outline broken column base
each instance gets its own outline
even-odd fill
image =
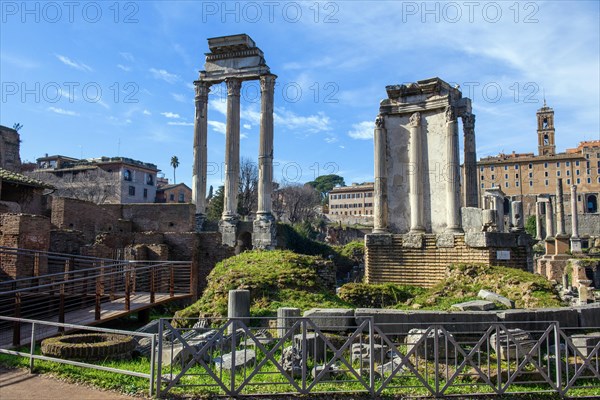
[[[571,238],[570,241],[571,249],[571,253],[573,254],[582,253],[582,248],[581,239],[579,238]]]
[[[272,215],[268,214],[257,216],[253,223],[253,249],[259,249],[270,250],[275,249],[277,242],[277,235],[276,222]]]

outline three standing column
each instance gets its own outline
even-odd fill
[[[453,106],[448,106],[446,110],[446,122],[447,134],[446,138],[448,161],[448,171],[446,191],[447,223],[447,232],[462,232],[460,217],[460,191],[459,168],[460,164],[458,140],[458,125],[455,110]]]
[[[374,169],[374,226],[373,233],[388,233],[387,186],[386,156],[387,140],[387,132],[383,115],[379,114],[375,120],[374,141],[374,160],[375,164]]]
[[[258,195],[257,218],[262,219],[272,219],[272,200],[273,162],[273,112],[274,90],[276,75],[265,75],[260,77],[261,97],[261,108],[260,137],[258,163]]]
[[[208,95],[210,91],[210,84],[202,81],[195,81],[195,108],[194,131],[193,153],[194,159],[192,182],[192,201],[196,207],[195,213],[196,217],[195,226],[197,232],[201,231],[205,217],[206,209],[207,164],[207,115]]]
[[[236,221],[238,218],[237,210],[239,183],[240,134],[240,96],[241,80],[236,78],[227,78],[226,81],[228,95],[227,100],[226,135],[225,172],[226,172],[224,194],[224,210],[222,216],[222,220],[227,221]]]
[[[422,148],[422,132],[421,115],[418,111],[410,115],[409,126],[410,133],[409,152],[409,161],[410,165],[409,178],[409,194],[410,208],[410,232],[424,232],[423,215],[423,186]]]

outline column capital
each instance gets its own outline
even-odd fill
[[[207,100],[211,85],[210,83],[203,81],[194,81],[195,91],[195,98],[198,99],[203,100]]]
[[[375,124],[376,128],[383,129],[385,129],[385,122],[384,117],[382,114],[378,114],[375,120]]]
[[[268,74],[264,75],[260,75],[260,84],[261,92],[270,91],[272,92],[274,89],[275,81],[277,77],[276,75],[272,74]]]
[[[474,114],[470,113],[465,113],[461,116],[463,124],[463,129],[466,131],[470,131],[474,130],[475,121],[476,119]]]
[[[446,108],[445,112],[446,118],[446,122],[448,123],[452,122],[456,122],[457,117],[456,116],[456,111],[454,106],[452,105],[448,105]]]
[[[421,113],[419,112],[414,112],[410,117],[409,122],[409,126],[414,127],[420,126],[421,124]]]
[[[236,78],[227,78],[226,80],[227,90],[228,96],[235,96],[239,97],[240,95],[240,91],[242,82],[240,79]]]

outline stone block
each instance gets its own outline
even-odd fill
[[[512,248],[517,246],[517,240],[520,235],[516,233],[498,232],[469,232],[465,234],[465,241],[468,247],[483,248]]]
[[[600,332],[594,332],[586,334],[580,334],[572,335],[570,338],[573,344],[579,351],[583,356],[588,357],[592,352],[594,348],[600,341]],[[600,354],[598,351],[594,354]]]
[[[239,350],[232,353],[228,353],[214,359],[216,367],[221,369],[230,371],[235,368],[236,371],[242,369],[246,368],[250,368],[256,359],[256,355],[254,351],[246,348],[246,349]]]
[[[433,360],[436,358],[435,345],[436,347],[436,332],[437,334],[437,356],[438,360],[453,359],[455,358],[455,354],[452,343],[447,340],[450,338],[454,339],[453,334],[437,329],[431,329],[428,333],[426,329],[411,329],[405,339],[405,343],[407,347],[407,354],[416,348],[413,354],[419,358]]]
[[[496,313],[472,311],[454,312],[432,311],[412,311],[385,309],[377,309],[359,308],[355,310],[355,318],[358,325],[366,319],[372,318],[376,326],[384,333],[391,336],[405,336],[411,328],[426,328],[433,324],[438,324],[442,325],[456,336],[478,332],[483,332],[488,328],[490,324],[498,322],[498,318]]]
[[[390,234],[369,234],[365,235],[365,244],[368,246],[391,246],[393,241],[393,236]]]
[[[298,308],[291,308],[283,307],[277,309],[277,333],[280,338],[284,336],[287,332],[296,322],[298,318],[301,314],[301,310]]]
[[[326,358],[325,351],[326,346],[325,345],[324,339],[315,333],[306,333],[306,346],[303,346],[303,335],[299,334],[295,335],[293,339],[293,347],[299,349],[301,353],[306,353],[307,358],[311,358],[317,361],[321,361]]]
[[[600,328],[600,303],[595,303],[585,306],[580,306],[573,309],[577,312],[578,318],[578,323],[579,327],[584,328]]]
[[[453,248],[454,246],[454,237],[455,235],[451,233],[441,233],[443,234],[438,234],[437,237],[436,246],[439,248]]]
[[[498,302],[512,309],[516,308],[515,307],[515,302],[505,297],[484,289],[483,289],[479,291],[478,296],[479,297],[485,300]]]
[[[360,361],[362,365],[369,365],[371,357],[371,348],[370,344],[366,343],[354,343],[351,348],[352,358],[351,356],[352,363]],[[373,344],[373,350],[374,358],[373,362],[379,363],[381,360],[385,359],[385,355],[387,351],[387,347],[379,344]]]
[[[539,331],[544,329],[552,322],[557,322],[561,328],[571,328],[578,327],[578,313],[570,308],[549,308],[547,309],[509,310],[497,313],[500,322],[505,323],[508,328],[519,328],[528,331]]]
[[[402,235],[402,245],[404,248],[408,248],[421,249],[423,246],[423,239],[424,235],[423,234],[415,233],[407,233],[409,234]]]
[[[496,353],[504,360],[509,360],[513,361],[518,358],[521,359],[536,345],[537,341],[533,339],[529,333],[521,329],[509,329],[506,331],[501,331],[497,334],[495,333],[490,336],[490,344]]]
[[[451,308],[457,309],[461,311],[486,311],[495,309],[496,307],[494,303],[490,301],[482,300],[476,300],[472,301],[464,302],[452,305]]]
[[[333,308],[329,309],[313,308],[304,312],[304,317],[310,318],[313,323],[321,330],[330,332],[333,331],[346,331],[355,326],[354,313],[354,309],[337,309]]]

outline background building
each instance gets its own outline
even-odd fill
[[[156,192],[156,203],[192,203],[192,190],[187,185],[183,183],[177,184],[159,185]]]
[[[0,167],[10,171],[20,172],[21,161],[20,158],[20,137],[18,132],[14,129],[0,125]]]
[[[480,196],[486,188],[497,187],[513,200],[523,200],[525,217],[535,214],[535,198],[540,195],[556,195],[557,178],[562,178],[565,201],[565,209],[570,211],[570,186],[576,185],[578,194],[577,202],[578,212],[591,214],[598,213],[598,197],[600,193],[600,141],[589,141],[581,142],[576,148],[568,149],[562,153],[556,153],[555,140],[554,110],[545,104],[542,108],[537,111],[538,154],[530,153],[523,153],[501,154],[480,159],[477,168]]]
[[[58,196],[77,198],[98,203],[154,203],[156,196],[156,183],[158,170],[156,165],[122,157],[103,157],[83,160],[58,155],[41,157],[37,159],[37,168],[34,172],[35,177],[53,184],[59,191]],[[46,174],[52,175],[49,178]]]
[[[373,213],[373,199],[374,187],[373,183],[358,184],[354,183],[350,186],[342,187],[336,187],[329,192],[329,199],[328,216],[368,216],[372,217]]]

